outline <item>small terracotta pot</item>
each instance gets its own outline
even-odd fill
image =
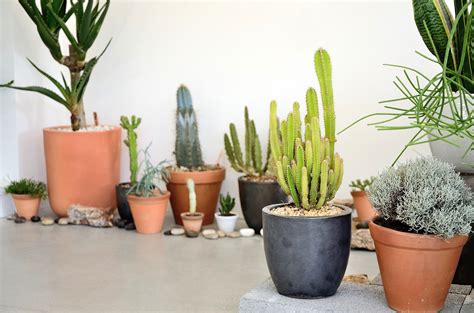
[[[376,212],[369,200],[369,198],[366,191],[352,191],[351,194],[353,198],[355,208],[360,221],[366,221],[371,220],[376,216]]]
[[[370,220],[369,225],[370,231],[375,243],[376,253],[386,298],[389,306],[399,312],[437,312],[442,309],[453,278],[462,248],[467,241],[467,236],[457,236],[444,240],[431,235],[420,235],[393,230],[376,224]]]
[[[26,218],[28,221],[32,217],[38,215],[39,205],[40,207],[41,197],[35,197],[28,195],[11,194],[15,205],[17,215]]]
[[[196,211],[204,213],[203,225],[208,225],[214,223],[214,213],[216,209],[222,182],[225,177],[225,168],[217,168],[219,169],[199,172],[182,172],[170,171],[170,179],[167,188],[171,193],[171,199],[170,199],[174,217],[176,224],[183,225],[183,222],[181,218],[181,213],[185,213],[189,211],[189,193],[186,185],[188,178],[192,178],[195,184],[196,200]]]
[[[170,197],[170,192],[167,191],[164,195],[159,194],[154,197],[140,197],[133,195],[127,195],[136,229],[138,233],[147,234],[154,234],[161,231],[166,213],[167,204]]]
[[[180,216],[181,217],[183,221],[184,229],[188,232],[192,232],[199,233],[201,229],[205,215],[201,212],[191,213],[187,212],[189,213],[181,213]]]
[[[43,129],[46,168],[49,202],[51,207],[55,214],[62,217],[67,216],[67,209],[72,204],[78,204],[107,209],[116,208],[115,185],[119,183],[121,142],[121,128],[114,126],[111,130],[75,132],[56,130],[62,127],[52,127]]]

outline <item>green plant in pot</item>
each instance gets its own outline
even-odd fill
[[[37,216],[41,200],[47,198],[47,188],[46,184],[40,181],[27,178],[15,181],[12,181],[5,187],[4,192],[11,195],[14,202],[17,216],[30,220],[33,216]]]
[[[361,179],[357,179],[351,182],[349,186],[352,188],[351,192],[352,198],[353,196],[354,208],[356,209],[358,217],[360,221],[366,221],[370,220],[374,217],[376,213],[369,200],[367,192],[368,187],[372,184],[373,178],[371,177],[370,179],[366,179],[362,180]]]
[[[87,52],[92,47],[98,36],[108,11],[110,1],[101,2],[92,0],[79,0],[75,1],[59,0],[42,1],[40,6],[33,0],[19,0],[20,4],[36,26],[39,36],[55,61],[66,67],[69,73],[68,80],[61,72],[61,78],[57,79],[44,71],[30,60],[31,65],[57,89],[57,91],[38,86],[16,86],[13,81],[0,85],[1,87],[34,92],[43,95],[64,107],[70,113],[70,126],[60,126],[45,128],[43,132],[49,200],[52,209],[58,216],[66,216],[68,207],[72,204],[80,204],[108,209],[116,206],[114,187],[119,181],[120,159],[120,131],[119,127],[105,126],[91,127],[87,125],[84,104],[84,95],[94,69],[104,52],[95,57],[87,59]],[[60,34],[64,34],[69,44],[68,54],[64,54],[60,44]],[[74,18],[75,32],[69,27]]]
[[[262,160],[262,149],[259,137],[256,131],[255,121],[249,118],[248,108],[245,107],[244,117],[245,125],[245,157],[242,151],[239,138],[235,124],[231,123],[229,126],[229,134],[225,134],[224,139],[225,150],[229,161],[233,169],[238,172],[243,174],[238,180],[240,201],[243,214],[246,222],[248,226],[258,232],[262,227],[262,208],[270,204],[288,202],[288,197],[281,189],[276,179],[275,173],[272,171],[270,147],[268,147],[265,163]]]
[[[202,226],[205,214],[201,212],[197,212],[197,195],[195,189],[195,184],[193,178],[188,178],[186,185],[188,191],[189,211],[181,213],[180,216],[183,222],[184,227],[187,237],[194,238],[198,236]]]
[[[219,212],[215,213],[215,217],[218,225],[218,228],[226,233],[232,233],[235,229],[236,223],[238,219],[238,214],[231,212],[235,206],[235,199],[228,192],[226,195],[220,194],[219,202],[220,206],[219,208]]]
[[[214,218],[214,212],[215,212],[222,182],[225,177],[225,169],[217,165],[206,165],[202,158],[201,150],[198,132],[198,127],[196,115],[194,111],[191,95],[187,87],[183,85],[178,88],[177,95],[176,134],[175,148],[176,166],[170,168],[170,179],[168,185],[168,189],[171,193],[171,204],[175,221],[178,225],[184,225],[180,214],[187,212],[189,208],[189,203],[187,183],[190,178],[194,181],[197,198],[196,211],[204,213],[203,225],[213,224]]]
[[[283,190],[293,198],[293,203],[269,205],[263,209],[264,248],[268,267],[273,281],[279,293],[286,296],[302,298],[328,297],[334,294],[341,283],[348,261],[351,237],[351,209],[343,206],[335,206],[331,202],[342,182],[343,170],[343,161],[335,151],[335,116],[332,83],[331,63],[329,55],[324,49],[318,49],[314,56],[314,65],[319,83],[322,103],[322,117],[324,121],[324,137],[320,129],[320,115],[316,90],[310,87],[306,94],[306,116],[301,120],[300,105],[294,102],[292,113],[278,125],[276,101],[271,103],[270,114],[270,139],[272,156],[275,161],[278,181]]]
[[[371,200],[378,213],[379,217],[369,223],[370,231],[375,243],[377,257],[388,305],[394,310],[404,312],[437,312],[442,309],[460,256],[463,245],[467,242],[474,216],[474,197],[472,192],[454,170],[454,166],[429,157],[407,161],[395,168],[391,167],[382,172],[374,181],[369,190]]]

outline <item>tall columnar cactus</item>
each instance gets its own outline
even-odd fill
[[[319,81],[322,103],[325,134],[321,137],[317,91],[312,88],[307,89],[306,100],[307,113],[302,124],[299,105],[296,101],[293,105],[293,111],[289,113],[287,118],[279,124],[277,116],[277,105],[275,101],[271,102],[270,117],[270,140],[272,156],[276,160],[277,178],[283,190],[293,198],[296,206],[306,209],[319,209],[334,197],[342,182],[343,172],[343,161],[338,154],[334,154],[335,134],[335,117],[331,76],[331,64],[329,55],[324,49],[319,49],[315,54],[314,60],[316,73]]]
[[[121,116],[120,121],[121,121],[120,126],[127,131],[127,139],[124,140],[124,144],[128,147],[129,151],[130,167],[130,181],[133,186],[137,183],[138,161],[137,142],[137,134],[135,131],[141,123],[141,118],[137,118],[134,114],[130,119],[125,116]]]
[[[177,91],[177,105],[176,128],[176,132],[175,153],[177,165],[179,167],[184,167],[191,169],[199,167],[204,165],[202,157],[198,133],[198,127],[195,113],[193,108],[191,95],[188,89],[182,84]]]
[[[189,211],[192,215],[193,214],[196,212],[196,201],[195,184],[193,179],[189,178],[187,181],[187,186],[189,194]]]
[[[262,163],[262,150],[260,140],[258,134],[257,134],[254,120],[249,120],[248,108],[245,106],[245,160],[242,152],[235,124],[232,123],[229,125],[230,135],[225,134],[224,139],[225,150],[232,167],[238,172],[242,172],[251,176],[260,176],[264,174],[267,168],[269,155],[267,155],[266,165]]]

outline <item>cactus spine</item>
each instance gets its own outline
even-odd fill
[[[195,184],[193,179],[189,178],[187,181],[187,186],[189,194],[189,211],[192,215],[193,214],[196,212],[196,201]]]
[[[293,105],[293,111],[289,113],[287,119],[282,122],[278,130],[277,107],[276,101],[272,101],[270,107],[270,141],[272,157],[276,160],[277,176],[278,181],[283,191],[292,196],[296,206],[306,209],[320,209],[329,201],[333,199],[342,182],[343,170],[343,161],[338,154],[334,154],[335,136],[335,116],[332,85],[330,57],[325,50],[321,49],[315,52],[314,64],[320,87],[323,117],[325,130],[324,137],[321,136],[317,93],[315,89],[309,88],[306,94],[306,106],[307,112],[302,125],[300,116],[300,106],[296,101]],[[302,126],[305,130],[302,134]]]
[[[121,116],[120,121],[121,127],[127,131],[127,139],[124,140],[124,144],[128,147],[129,151],[130,167],[130,181],[133,186],[137,183],[138,161],[137,142],[137,134],[135,131],[141,123],[141,118],[137,118],[134,114],[130,119],[125,116]]]
[[[185,167],[189,169],[194,169],[204,165],[202,157],[198,133],[198,128],[196,116],[193,108],[191,95],[188,89],[182,84],[177,91],[177,105],[176,128],[176,132],[175,153],[177,165],[179,167]]]

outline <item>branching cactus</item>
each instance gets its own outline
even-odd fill
[[[177,105],[176,128],[176,132],[175,153],[177,165],[179,167],[185,167],[189,169],[194,169],[204,165],[202,157],[198,133],[198,128],[196,116],[193,108],[191,95],[188,89],[182,84],[177,91]]]
[[[141,118],[137,118],[134,114],[130,119],[125,116],[121,116],[120,121],[121,121],[120,126],[127,131],[127,139],[124,140],[124,144],[128,147],[129,151],[130,167],[130,181],[132,185],[136,184],[137,180],[138,164],[137,139],[137,134],[135,131],[141,123]]]
[[[371,178],[362,180],[360,179],[352,180],[349,186],[349,187],[353,188],[353,191],[366,191],[372,184],[374,179],[372,176]]]
[[[277,178],[280,185],[284,191],[292,197],[296,207],[307,209],[319,209],[334,197],[342,182],[343,172],[343,161],[338,154],[334,154],[335,136],[335,117],[331,76],[331,64],[329,55],[324,49],[319,49],[315,54],[314,60],[316,73],[320,85],[325,135],[321,136],[317,91],[312,88],[307,89],[306,100],[307,113],[303,121],[301,119],[300,106],[296,101],[293,106],[293,111],[279,124],[277,116],[277,105],[275,101],[271,102],[270,117],[270,140],[272,156],[276,160]]]
[[[196,201],[195,184],[193,179],[189,178],[187,181],[187,186],[189,194],[189,211],[192,215],[193,214],[196,212]]]
[[[262,150],[259,137],[256,131],[255,122],[249,118],[248,108],[245,106],[245,160],[242,152],[238,135],[235,124],[231,123],[229,126],[230,136],[226,133],[224,137],[225,151],[233,169],[250,176],[263,176],[268,166],[268,154],[264,165],[262,161]]]

